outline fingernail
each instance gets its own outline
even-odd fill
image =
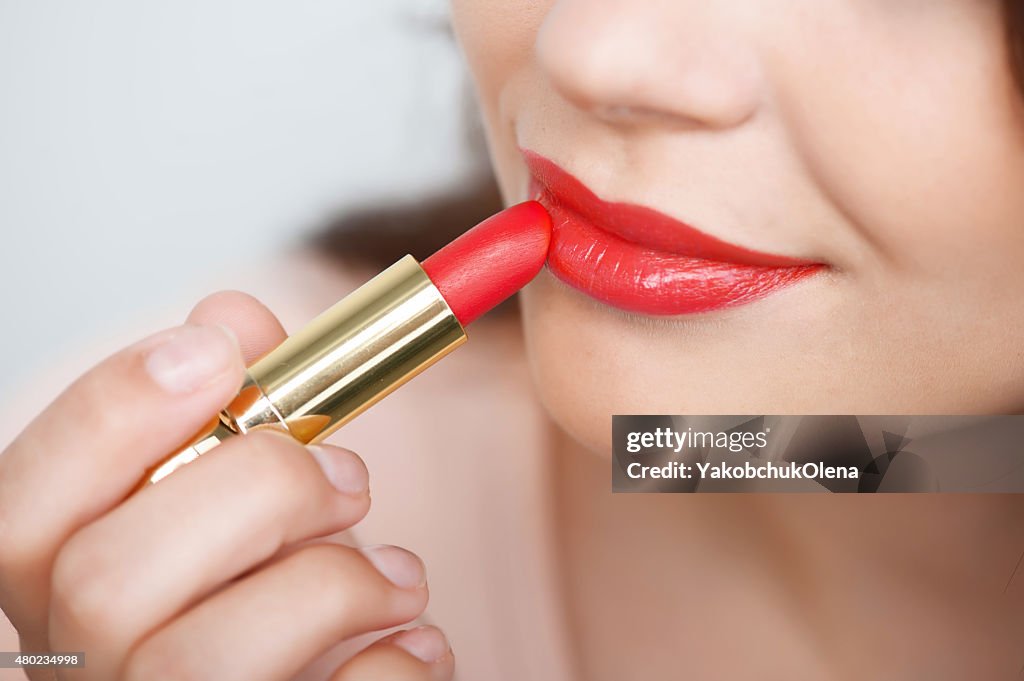
[[[415,554],[395,546],[387,545],[364,547],[361,551],[380,573],[399,588],[408,589],[422,587],[426,582],[426,575],[424,563]]]
[[[447,655],[450,650],[450,646],[444,634],[437,627],[426,625],[398,633],[391,639],[391,643],[400,647],[424,662],[431,663],[438,661]]]
[[[362,460],[353,452],[337,447],[327,447],[309,444],[308,448],[314,458],[323,470],[326,477],[335,488],[343,493],[354,495],[365,493],[369,486],[369,474]]]
[[[186,325],[168,332],[166,337],[155,348],[151,349],[145,358],[145,368],[153,380],[168,393],[181,394],[192,392],[201,388],[225,372],[238,353],[237,342],[224,327],[210,326]]]

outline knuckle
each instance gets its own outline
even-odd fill
[[[0,588],[6,587],[11,580],[15,580],[24,573],[28,566],[36,562],[38,551],[33,540],[33,533],[26,534],[12,524],[3,520],[4,510],[0,502],[0,558]]]
[[[438,679],[437,669],[433,669],[385,639],[378,642],[361,652],[349,661],[331,677],[331,681],[356,681],[357,679],[384,678],[407,681],[414,681],[420,679]]]
[[[87,528],[73,535],[57,554],[51,575],[51,598],[50,607],[52,620],[68,631],[79,632],[88,630],[92,636],[105,637],[118,634],[121,609],[120,604],[123,587],[122,581],[115,570],[108,567],[102,551],[96,543],[90,539]]]
[[[333,605],[340,612],[346,612],[386,598],[389,590],[384,580],[376,579],[372,568],[351,548],[329,543],[308,546],[298,552],[299,570],[305,583],[313,583],[321,585],[323,590],[320,596]]]
[[[23,562],[25,552],[30,549],[22,537],[23,531],[20,526],[24,523],[16,524],[10,520],[15,515],[13,507],[18,504],[11,500],[12,490],[8,490],[9,484],[8,479],[0,475],[0,548],[0,580],[6,567],[16,567]],[[0,462],[7,455],[5,451],[0,457]]]
[[[151,681],[156,678],[165,681],[200,681],[209,677],[206,669],[195,663],[194,658],[184,653],[179,647],[167,644],[159,635],[144,642],[130,653],[124,664],[120,678],[124,681]]]
[[[297,557],[303,575],[317,581],[317,583],[338,582],[337,578],[339,574],[352,573],[357,567],[349,548],[329,543],[310,545],[300,550]]]
[[[313,488],[313,465],[302,446],[283,435],[261,432],[255,432],[245,435],[245,452],[240,454],[246,458],[245,472],[251,478],[249,482],[261,490],[273,494],[272,498],[290,502],[308,499]]]
[[[87,429],[98,440],[130,430],[129,426],[136,418],[132,410],[110,408],[111,404],[119,401],[119,396],[124,392],[122,383],[128,379],[124,374],[124,361],[110,360],[75,381],[60,401],[61,408],[67,410],[62,419]]]

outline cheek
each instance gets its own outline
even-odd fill
[[[918,412],[983,410],[994,412],[1019,409],[1024,378],[1024,358],[1019,351],[1024,315],[1019,297],[1024,288],[1024,129],[1020,94],[1008,69],[999,16],[972,16],[970,21],[906,31],[902,42],[860,30],[861,46],[837,33],[830,34],[837,49],[813,48],[821,54],[818,68],[835,76],[833,81],[816,76],[803,64],[782,64],[795,76],[781,80],[795,89],[780,95],[788,128],[813,180],[866,246],[862,257],[846,263],[847,297],[865,311],[847,333],[851,341],[873,349],[872,365],[885,363],[908,383],[893,393],[897,409],[918,405]],[[884,337],[872,338],[862,330],[876,324]],[[867,405],[883,400],[865,393]],[[942,406],[939,398],[959,397]]]
[[[484,108],[486,120],[491,118],[498,92],[516,63],[522,59],[516,54],[522,52],[522,45],[525,38],[511,8],[522,3],[481,0],[452,0],[451,5],[452,24],[461,49],[471,72],[480,102]]]
[[[532,34],[530,16],[536,13],[535,3],[512,0],[454,0],[450,3],[452,24],[459,42],[475,76],[488,76],[496,69],[504,69],[510,60],[519,61],[518,57],[522,54],[524,45],[532,42]]]
[[[859,262],[847,262],[852,273],[880,278],[910,276],[919,284],[956,279],[960,285],[987,287],[995,278],[1008,276],[1024,285],[1024,269],[1017,266],[1024,254],[1024,191],[1024,119],[1020,93],[1010,74],[998,3],[939,3],[912,26],[901,21],[849,23],[849,27],[806,32],[829,44],[811,41],[805,48],[814,52],[813,70],[800,54],[779,52],[769,67],[777,71],[778,99],[785,126],[813,181],[868,246],[868,254]]]
[[[486,122],[492,126],[500,115],[500,100],[520,72],[528,69],[532,62],[536,35],[551,2],[529,2],[521,0],[452,0],[451,5],[452,23],[460,46],[471,72]]]
[[[535,46],[537,33],[554,0],[451,0],[451,13],[454,30],[472,76],[492,158],[501,188],[508,202],[521,201],[526,185],[526,172],[519,158],[515,130],[510,109],[512,103],[535,96],[539,88],[539,75],[535,67]]]

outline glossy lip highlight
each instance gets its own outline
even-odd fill
[[[554,226],[547,264],[550,270],[565,283],[605,303],[624,310],[652,315],[677,315],[704,312],[751,302],[818,272],[825,266],[821,263],[755,251],[717,239],[658,211],[635,204],[608,202],[599,198],[583,183],[550,160],[534,152],[522,150],[533,178],[531,193],[551,214]]]

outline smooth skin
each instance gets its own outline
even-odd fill
[[[368,472],[357,454],[334,446],[305,447],[280,434],[260,432],[231,440],[162,482],[126,499],[146,469],[186,440],[238,391],[246,364],[285,338],[280,323],[259,303],[244,294],[223,293],[200,302],[184,326],[159,333],[117,353],[76,381],[0,455],[0,605],[19,631],[23,651],[88,650],[86,668],[61,670],[60,679],[279,679],[291,677],[334,646],[364,634],[408,623],[422,613],[428,600],[425,568],[418,557],[396,546],[353,548],[330,536],[356,525],[370,507]],[[336,680],[402,679],[438,681],[452,677],[454,659],[443,634],[434,627],[419,627],[389,635],[358,653],[333,673]],[[51,678],[48,670],[31,671],[32,679]]]
[[[520,150],[530,149],[556,162],[605,200],[646,205],[739,246],[826,263],[828,272],[752,304],[708,314],[661,319],[629,314],[598,303],[543,272],[523,294],[524,325],[539,395],[552,417],[591,452],[609,453],[608,413],[755,414],[1000,413],[1024,411],[1024,305],[1024,190],[1024,96],[1011,74],[1000,1],[991,0],[451,0],[454,27],[473,74],[499,184],[509,204],[528,198],[529,175]]]
[[[1021,673],[1024,618],[1016,566],[1024,548],[1024,496],[939,496],[868,498],[822,496],[608,495],[611,414],[896,414],[1022,413],[1024,405],[1024,95],[1011,74],[1001,2],[985,0],[451,0],[454,27],[472,73],[498,182],[509,204],[529,198],[529,174],[521,149],[536,151],[575,175],[603,200],[644,204],[739,246],[825,263],[827,271],[755,303],[707,314],[667,318],[630,314],[595,301],[544,272],[523,291],[522,306],[528,356],[540,400],[565,435],[552,458],[565,612],[581,677],[590,681],[631,678],[762,679],[1005,678]]]

